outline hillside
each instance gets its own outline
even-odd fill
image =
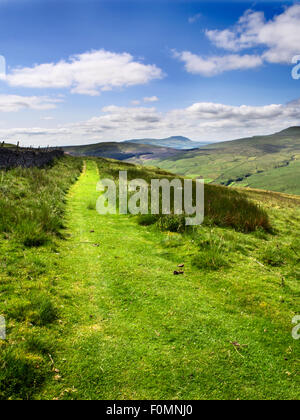
[[[233,186],[240,186],[270,190],[300,195],[300,127],[292,127],[277,133],[267,136],[260,136],[212,144],[196,150],[184,152],[179,156],[163,159],[154,160],[149,163],[182,175],[194,177],[203,176],[209,182]]]
[[[206,217],[204,226],[183,232],[176,223],[158,223],[156,218],[126,215],[99,215],[94,208],[99,195],[95,187],[100,178],[116,178],[120,170],[127,170],[129,178],[174,177],[170,173],[116,161],[96,158],[83,160],[65,156],[49,168],[17,169],[1,172],[0,195],[0,298],[1,314],[7,321],[7,338],[0,341],[0,399],[103,400],[184,399],[299,399],[298,369],[299,343],[292,338],[292,319],[298,310],[300,264],[299,259],[299,198],[261,191],[247,190],[247,197],[240,191],[212,185],[206,185]]]
[[[136,162],[142,162],[155,159],[163,159],[172,158],[181,152],[178,150],[165,147],[156,146],[152,145],[116,142],[106,142],[83,146],[73,146],[63,147],[63,150],[67,153],[74,156],[81,156],[102,157],[115,159],[123,161],[124,160],[130,160]]]
[[[147,144],[157,146],[167,147],[181,150],[190,149],[195,149],[203,146],[207,143],[202,143],[193,141],[185,137],[179,136],[173,136],[163,139],[154,139],[148,138],[144,139],[140,139],[128,140],[124,142],[126,143],[143,144]]]

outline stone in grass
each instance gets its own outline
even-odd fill
[[[182,275],[185,273],[182,271],[174,271],[174,273],[172,274],[177,275]]]
[[[182,268],[186,265],[182,264],[179,264],[178,267],[180,268]]]

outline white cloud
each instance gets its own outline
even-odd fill
[[[252,69],[260,66],[264,63],[261,57],[256,55],[248,55],[250,54],[242,55],[235,54],[220,56],[202,57],[202,56],[194,54],[188,51],[184,51],[182,52],[174,52],[174,56],[181,61],[185,63],[185,68],[189,73],[198,74],[208,77],[223,73],[223,72],[231,70],[239,70]]]
[[[135,105],[140,105],[141,101],[139,100],[132,100],[131,103],[132,105],[137,106]]]
[[[195,140],[208,141],[214,141],[238,138],[254,135],[268,134],[300,123],[300,101],[294,101],[285,105],[279,104],[272,104],[264,106],[233,106],[224,104],[197,102],[186,108],[176,109],[162,113],[155,108],[139,107],[120,107],[112,105],[103,108],[101,114],[86,121],[60,126],[56,128],[30,128],[0,129],[0,137],[9,140],[19,139],[24,144],[33,144],[37,145],[50,144],[56,145],[77,144],[85,144],[102,141],[118,141],[133,138],[155,137],[160,138],[178,134],[187,136]]]
[[[28,97],[24,96],[12,95],[0,95],[0,112],[15,112],[24,109],[41,110],[45,110],[54,109],[58,103],[63,102],[59,99],[55,99],[47,97],[28,96]]]
[[[216,30],[206,31],[206,35],[217,47],[226,49],[232,51],[239,51],[246,48],[250,48],[257,44],[257,33],[264,27],[265,23],[265,18],[263,12],[256,12],[249,10],[244,13],[244,14],[239,20],[235,27],[231,29],[226,29],[222,31]]]
[[[30,68],[19,68],[13,69],[11,73],[7,75],[6,80],[10,85],[16,87],[39,88],[68,88],[73,93],[83,94],[95,96],[100,94],[100,92],[122,87],[145,84],[154,79],[158,79],[163,77],[163,71],[154,65],[146,65],[134,60],[133,56],[127,53],[115,53],[103,50],[98,50],[72,56],[67,61],[63,60],[56,63],[47,63],[36,65]]]
[[[185,67],[188,72],[195,74],[200,74],[207,77],[220,74],[226,71],[250,69],[262,66],[266,62],[272,63],[291,64],[293,56],[299,54],[300,44],[300,4],[297,4],[285,9],[282,13],[267,21],[263,12],[259,12],[251,10],[247,10],[234,27],[223,30],[206,30],[206,35],[212,43],[218,47],[233,53],[225,55],[217,55],[206,57],[195,54],[189,51],[178,52],[174,51],[174,56],[185,63]],[[260,53],[244,54],[238,53],[245,49],[260,48]]]
[[[294,55],[299,54],[300,42],[300,4],[296,4],[288,8],[281,14],[268,21],[266,20],[263,12],[257,12],[249,10],[241,17],[236,25],[232,28],[221,31],[217,30],[210,31],[206,31],[206,36],[217,46],[232,51],[238,51],[259,46],[266,49],[263,53],[263,59],[272,63],[290,63]]]
[[[199,13],[194,15],[190,17],[189,17],[188,21],[190,24],[194,23],[202,17],[202,15],[203,14]]]
[[[143,99],[145,103],[148,103],[155,102],[159,101],[159,98],[157,96],[153,96],[151,97],[146,97]]]

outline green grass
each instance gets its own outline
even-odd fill
[[[253,203],[247,199],[246,195],[241,191],[237,191],[227,188],[214,185],[205,185],[205,225],[216,225],[226,227],[231,227],[239,231],[248,232],[254,231],[260,228],[268,231],[271,230],[270,222],[267,214],[261,206]],[[163,170],[111,160],[103,159],[98,159],[97,163],[102,177],[118,178],[120,170],[126,170],[128,180],[141,178],[147,181],[149,186],[153,178],[159,179],[164,178],[171,180],[177,177]],[[140,218],[141,224],[147,219],[148,225],[151,221],[157,221],[162,230],[170,230],[176,232],[185,231],[185,218],[182,216],[172,216],[144,217]],[[173,202],[173,195],[171,195],[171,202]],[[194,186],[194,197],[195,195],[195,184]]]
[[[50,168],[40,169],[36,168],[28,169],[19,168],[8,171],[0,171],[0,232],[3,232],[8,240],[12,238],[19,241],[27,247],[41,246],[49,240],[55,235],[59,235],[62,228],[63,228],[62,219],[64,208],[64,197],[69,187],[76,179],[80,172],[82,162],[78,159],[67,157],[60,160]]]
[[[192,177],[203,176],[207,182],[226,185],[255,188],[300,195],[300,185],[298,181],[300,174],[300,128],[296,127],[268,136],[260,136],[227,142],[218,143],[206,146],[198,150],[184,152],[177,156],[154,158],[146,163],[151,164],[181,175]]]
[[[38,248],[26,248],[12,232],[9,239],[0,240],[0,260],[1,311],[8,323],[7,341],[0,341],[0,399],[25,399],[299,399],[299,343],[291,338],[292,319],[299,309],[299,199],[280,195],[249,191],[249,200],[255,204],[263,202],[273,228],[272,235],[261,228],[247,234],[229,227],[209,223],[190,232],[179,233],[159,230],[156,225],[145,223],[141,226],[139,217],[113,215],[101,216],[92,208],[97,200],[96,184],[99,178],[96,161],[88,160],[86,169],[67,195],[65,240],[51,234],[51,241]],[[116,162],[99,160],[101,174],[114,176]],[[284,257],[282,264],[269,264],[267,257],[278,248]],[[184,275],[173,276],[179,264],[184,264]],[[140,170],[129,166],[134,176]]]

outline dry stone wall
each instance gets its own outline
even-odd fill
[[[23,149],[13,149],[2,147],[0,147],[0,169],[7,169],[20,166],[25,168],[34,167],[42,167],[52,162],[56,158],[62,157],[65,153],[61,150],[39,150],[33,149],[29,150]]]

